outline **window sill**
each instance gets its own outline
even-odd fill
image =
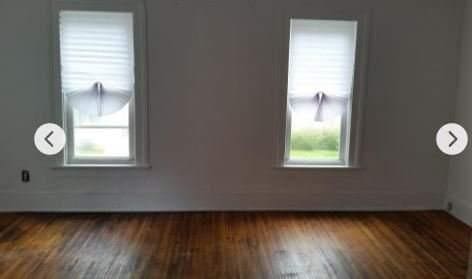
[[[67,164],[63,165],[55,166],[52,168],[57,169],[100,169],[104,168],[111,169],[109,168],[132,169],[150,169],[152,165],[146,164],[141,165],[131,164]]]
[[[332,170],[330,169],[337,170],[359,170],[363,169],[363,168],[359,166],[339,165],[326,165],[298,164],[294,164],[286,163],[288,164],[284,164],[277,166],[276,167],[276,168],[281,169],[311,169],[309,170],[318,169],[325,169]]]

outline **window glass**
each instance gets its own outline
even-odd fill
[[[294,163],[346,163],[347,157],[350,111],[353,81],[357,23],[352,21],[292,19],[290,36],[287,105],[288,127],[287,136],[286,161]]]
[[[74,128],[74,152],[77,157],[89,157],[93,158],[106,156],[107,157],[129,157],[129,130],[124,128]]]
[[[109,159],[124,159],[132,157],[130,126],[134,124],[130,121],[130,117],[134,111],[132,99],[134,94],[134,73],[133,14],[128,12],[70,11],[64,10],[59,13],[61,84],[64,103],[63,108],[68,136],[73,139],[67,143],[73,145],[68,147],[67,161],[75,161],[83,159],[109,162]]]

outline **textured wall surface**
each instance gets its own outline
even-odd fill
[[[355,0],[302,0],[280,1],[258,0],[203,0],[199,1],[181,0],[147,1],[147,30],[149,101],[150,169],[54,169],[54,159],[39,154],[33,145],[33,135],[37,126],[51,119],[50,25],[49,0],[1,0],[0,5],[0,198],[0,210],[194,210],[217,209],[429,209],[442,207],[447,181],[448,160],[435,147],[434,138],[437,127],[451,119],[456,85],[456,70],[463,2],[458,0]],[[361,162],[362,170],[284,169],[275,168],[276,136],[281,126],[278,116],[283,91],[280,72],[286,57],[281,57],[280,48],[286,35],[281,27],[287,17],[300,12],[309,13],[371,13],[370,34]],[[31,183],[20,183],[21,169],[31,169]]]
[[[471,144],[472,140],[470,132],[472,131],[472,112],[471,108],[472,100],[472,15],[472,2],[468,0],[466,4],[464,19],[464,24],[462,30],[462,43],[460,59],[459,76],[457,100],[455,115],[455,121],[462,125],[469,133],[469,146],[461,155],[451,158],[449,174],[449,187],[447,193],[447,202],[452,202],[453,206],[452,213],[470,225],[472,225],[472,174],[471,170],[472,164],[472,155]]]

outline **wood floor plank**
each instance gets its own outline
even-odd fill
[[[419,212],[349,213],[285,213],[281,212],[227,213],[223,212],[203,213],[153,213],[92,214],[0,214],[0,278],[245,278],[429,278],[465,278],[469,258],[470,238],[471,229],[444,212],[436,211]]]

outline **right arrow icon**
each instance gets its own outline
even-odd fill
[[[453,132],[450,131],[448,132],[453,139],[449,144],[449,148],[450,147],[456,143],[458,139]]]
[[[464,151],[467,146],[468,142],[468,135],[466,130],[460,125],[456,123],[447,123],[441,127],[438,131],[436,135],[436,143],[439,149],[444,153],[448,155],[455,155],[459,154]]]

